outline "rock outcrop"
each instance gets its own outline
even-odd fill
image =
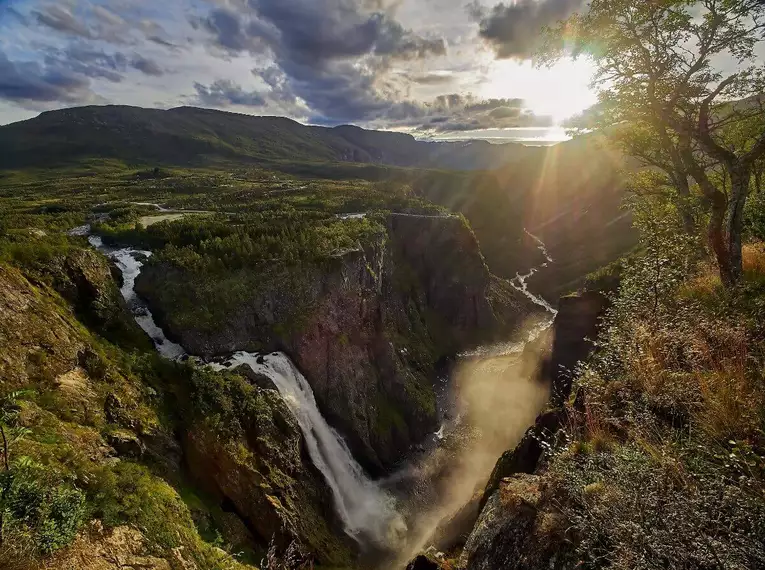
[[[179,390],[186,389],[183,368],[166,364],[154,369],[154,350],[139,356],[126,354],[96,336],[99,329],[83,327],[84,311],[93,301],[116,319],[128,323],[132,320],[114,296],[117,292],[104,259],[94,259],[92,253],[75,251],[68,259],[91,260],[84,265],[92,287],[79,280],[68,282],[60,271],[63,261],[58,257],[45,267],[20,269],[0,262],[0,387],[3,397],[16,390],[30,390],[12,398],[16,412],[8,422],[24,429],[22,437],[9,443],[9,482],[24,468],[19,458],[29,458],[29,489],[33,490],[19,504],[33,506],[5,510],[4,544],[0,551],[0,568],[32,568],[106,570],[121,568],[143,568],[157,570],[191,570],[198,567],[195,561],[215,558],[225,570],[248,568],[201,539],[181,495],[167,482],[186,480],[171,420],[162,406],[162,375],[179,379]],[[51,496],[74,497],[51,508]],[[93,516],[103,517],[103,524],[88,519]],[[140,366],[130,366],[143,356]],[[255,542],[250,535],[247,546]]]
[[[552,383],[551,407],[558,407],[567,401],[571,394],[573,377],[577,365],[587,359],[592,351],[599,332],[600,322],[609,304],[608,298],[602,293],[595,291],[586,292],[561,298],[558,307],[558,312],[553,327],[553,343],[549,367]]]
[[[206,410],[198,408],[190,414],[184,423],[183,445],[187,467],[193,478],[221,504],[241,518],[262,549],[272,542],[282,552],[293,542],[301,544],[321,563],[344,567],[350,562],[350,548],[340,537],[344,536],[334,513],[330,491],[321,475],[313,465],[305,450],[302,434],[294,417],[276,390],[259,387],[251,377],[239,374],[228,374],[223,377],[204,375],[215,387],[194,381],[192,398],[211,401],[219,387],[226,393],[212,406],[226,410],[213,419]]]
[[[565,544],[565,526],[550,504],[542,478],[531,475],[515,475],[502,481],[487,503],[459,559],[458,568],[465,570],[538,570],[542,568],[553,568],[562,569],[572,568],[576,565],[568,560]]]
[[[407,565],[406,570],[440,570],[440,565],[436,562],[424,555],[419,555],[414,559]]]
[[[545,450],[549,450],[559,429],[564,425],[566,414],[564,410],[553,410],[540,415],[533,426],[526,433],[515,449],[506,452],[501,456],[494,468],[479,505],[482,510],[486,503],[499,487],[502,481],[506,478],[518,474],[534,474]]]
[[[351,251],[339,252],[330,259],[297,265],[271,264],[229,276],[248,288],[247,299],[241,306],[220,308],[211,326],[200,326],[179,314],[180,298],[194,296],[194,275],[164,264],[148,264],[137,281],[137,292],[147,299],[167,334],[192,353],[208,357],[229,354],[238,350],[259,351],[286,351],[311,384],[323,415],[344,435],[356,457],[372,472],[380,472],[400,461],[412,445],[437,428],[437,414],[433,385],[435,361],[440,357],[479,342],[502,330],[514,327],[533,309],[526,299],[490,274],[482,259],[476,239],[461,216],[390,215],[386,240]]]

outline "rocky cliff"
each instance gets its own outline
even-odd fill
[[[239,351],[286,351],[311,383],[324,416],[344,434],[356,456],[373,472],[388,468],[406,456],[408,449],[438,427],[433,384],[435,363],[439,358],[516,326],[533,309],[526,299],[488,272],[474,235],[462,217],[391,215],[387,221],[387,235],[376,243],[337,253],[329,259],[291,265],[273,263],[226,276],[247,288],[246,302],[234,307],[219,307],[207,327],[184,318],[178,307],[194,300],[196,288],[209,286],[195,282],[194,275],[163,263],[148,264],[138,280],[137,291],[148,301],[168,334],[192,353],[208,357]]]
[[[260,560],[272,540],[276,554],[297,543],[313,559],[341,567],[350,564],[350,549],[336,519],[323,478],[308,458],[300,429],[275,389],[245,370],[224,373],[161,360],[127,311],[110,272],[108,260],[92,251],[74,248],[69,252],[23,270],[0,262],[0,411],[6,434],[22,434],[9,440],[9,469],[5,471],[4,518],[0,520],[4,541],[0,554],[1,568],[25,570],[31,567],[112,569],[128,567],[193,570],[212,567],[230,570],[249,568],[236,559]],[[117,336],[121,344],[111,344],[105,337]]]
[[[565,407],[572,393],[572,379],[577,365],[588,358],[593,349],[608,302],[607,296],[591,291],[562,298],[558,306],[558,312],[551,331],[551,352],[538,373],[551,385],[550,408],[540,416],[515,448],[504,453],[497,462],[480,501],[480,514],[460,556],[458,567],[469,570],[491,570],[498,568],[528,570],[545,567],[574,568],[577,562],[571,558],[566,528],[555,507],[555,493],[549,489],[549,478],[539,472],[545,472],[545,452],[555,447],[561,432],[569,423],[569,413],[576,413],[578,402],[571,408]]]

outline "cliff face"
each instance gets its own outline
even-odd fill
[[[350,550],[336,517],[323,479],[306,454],[301,430],[274,387],[244,369],[228,373],[162,361],[128,313],[110,273],[107,259],[90,250],[76,250],[28,273],[0,262],[0,394],[29,388],[12,407],[19,416],[3,421],[30,431],[10,446],[10,493],[14,498],[23,469],[15,461],[27,455],[36,466],[29,473],[41,494],[12,501],[44,501],[34,514],[18,509],[5,512],[5,548],[0,550],[0,568],[20,568],[52,550],[39,551],[23,540],[42,540],[59,530],[57,518],[44,519],[48,497],[61,493],[82,498],[84,508],[66,503],[67,534],[56,535],[61,545],[73,544],[45,561],[45,568],[116,568],[115,555],[125,564],[149,568],[248,568],[204,541],[203,536],[219,534],[232,550],[249,554],[265,552],[273,536],[280,553],[294,540],[319,561],[341,566],[349,564]],[[134,345],[106,343],[99,334],[141,340]],[[16,520],[22,517],[29,536],[14,534]]]
[[[573,373],[577,365],[588,358],[592,352],[609,301],[603,293],[592,291],[561,298],[551,332],[552,346],[550,354],[540,371],[541,378],[551,383],[550,410],[540,415],[516,447],[506,452],[499,458],[480,501],[480,514],[461,555],[458,568],[470,570],[487,570],[496,568],[529,569],[546,567],[573,568],[577,563],[569,554],[570,541],[566,537],[565,527],[554,506],[556,498],[550,488],[544,458],[545,451],[555,446],[561,429],[570,424],[569,408],[564,407],[571,395]]]
[[[257,351],[283,350],[288,353],[309,381],[325,416],[346,438],[355,455],[374,472],[391,466],[404,457],[410,446],[437,429],[437,413],[432,382],[437,359],[517,324],[531,308],[525,299],[491,276],[484,263],[475,237],[460,217],[390,216],[387,238],[367,247],[340,253],[328,260],[291,266],[275,265],[249,270],[230,277],[248,283],[247,301],[240,306],[218,311],[213,326],[200,327],[177,312],[178,297],[194,295],[194,276],[162,264],[147,265],[137,282],[138,293],[148,300],[168,334],[193,354],[210,357],[240,350]]]
[[[344,566],[350,563],[350,545],[346,543],[331,501],[331,492],[308,456],[299,425],[274,387],[266,389],[257,383],[266,384],[247,367],[240,368],[223,376],[198,369],[191,379],[189,396],[196,403],[188,406],[192,412],[185,417],[182,440],[185,463],[193,479],[221,504],[241,518],[259,546],[264,546],[273,541],[281,552],[295,540],[323,563]]]

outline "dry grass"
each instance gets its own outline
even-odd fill
[[[592,402],[582,426],[590,442],[605,439],[610,427],[598,417],[609,416],[622,407],[625,400],[642,401],[656,417],[674,424],[688,424],[711,440],[724,444],[730,440],[756,441],[765,415],[765,389],[761,367],[756,365],[757,358],[750,353],[750,340],[744,327],[734,322],[721,320],[707,321],[702,318],[679,327],[677,323],[655,326],[639,321],[630,322],[629,335],[620,342],[620,357],[626,369],[619,378],[606,379],[594,377],[600,402]]]
[[[743,266],[745,274],[757,276],[765,276],[765,243],[759,242],[755,243],[749,244],[743,246]]]
[[[681,286],[679,293],[682,298],[710,299],[722,292],[722,285],[717,267],[714,263],[708,262],[701,266],[697,274]],[[745,278],[754,279],[765,277],[765,242],[755,242],[743,245],[742,252],[743,269]]]
[[[678,294],[683,298],[710,298],[719,291],[722,285],[717,267],[711,263],[707,263],[702,266],[697,274],[682,285]]]

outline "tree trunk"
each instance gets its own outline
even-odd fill
[[[731,181],[731,193],[728,203],[725,224],[728,254],[732,280],[734,285],[739,282],[743,273],[742,258],[742,234],[744,209],[748,195],[751,178],[751,168],[739,165],[730,171]]]
[[[676,171],[672,176],[673,182],[676,190],[679,196],[678,210],[685,230],[687,234],[692,236],[697,235],[696,223],[693,214],[691,204],[691,193],[686,171]]]
[[[727,203],[725,195],[718,191],[709,197],[711,202],[711,213],[707,233],[710,247],[714,253],[716,261],[718,265],[721,279],[724,285],[729,286],[733,285],[735,281],[731,265],[730,252],[723,227],[726,219]]]

